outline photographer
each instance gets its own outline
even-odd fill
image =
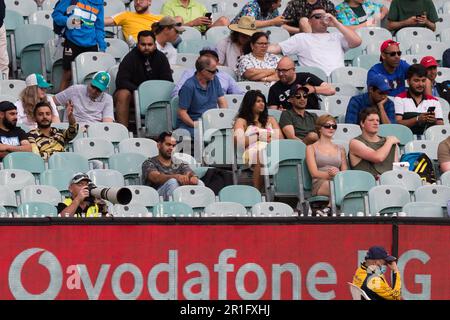
[[[387,251],[382,246],[372,246],[368,251],[364,261],[357,270],[353,278],[353,284],[357,286],[367,293],[368,297],[373,300],[401,300],[401,279],[399,270],[397,266],[395,257],[388,255]],[[394,273],[392,282],[393,284],[392,289],[388,284],[384,275],[386,271],[386,264]]]
[[[88,175],[83,173],[76,173],[70,182],[69,189],[71,196],[70,198],[66,198],[62,203],[59,203],[57,207],[59,215],[63,217],[93,217],[106,216],[108,208],[105,201],[99,198],[90,197],[89,184],[92,183]]]

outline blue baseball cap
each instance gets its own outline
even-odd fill
[[[387,92],[391,90],[388,79],[383,75],[381,74],[375,74],[374,76],[368,77],[367,82],[367,86],[370,87],[375,87],[381,91],[383,92]]]
[[[109,87],[110,81],[110,76],[108,72],[102,71],[98,71],[93,77],[91,83],[91,85],[97,88],[101,91],[103,92],[104,91]]]
[[[386,261],[387,262],[391,262],[396,260],[397,258],[388,254],[386,250],[383,247],[379,246],[372,246],[367,252],[365,259],[367,260],[368,259],[375,260],[382,259]]]

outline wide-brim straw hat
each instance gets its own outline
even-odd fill
[[[246,35],[251,36],[256,32],[260,31],[262,30],[256,28],[255,18],[250,16],[242,16],[239,20],[237,24],[230,24],[229,27],[230,30],[245,34]]]

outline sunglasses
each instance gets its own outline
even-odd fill
[[[216,74],[218,71],[218,69],[211,70],[205,69],[203,69],[212,74]]]
[[[396,51],[392,52],[386,52],[384,53],[390,56],[390,57],[394,57],[396,55],[400,56],[402,55],[402,51]]]
[[[289,68],[287,69],[276,69],[277,72],[282,73],[286,73],[290,71],[290,70],[294,70],[296,68]]]
[[[318,20],[322,18],[324,16],[321,14],[315,14],[310,17]]]
[[[336,130],[337,128],[337,124],[324,124],[326,125],[322,125],[322,127],[328,129],[332,129]]]
[[[295,95],[296,100],[297,99],[301,99],[302,98],[307,99],[308,95],[306,94],[298,94],[300,95]]]

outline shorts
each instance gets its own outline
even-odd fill
[[[63,61],[62,65],[64,70],[70,70],[71,68],[71,62],[75,60],[76,57],[80,54],[84,52],[98,52],[98,47],[97,45],[88,47],[81,47],[66,39],[64,40]]]

